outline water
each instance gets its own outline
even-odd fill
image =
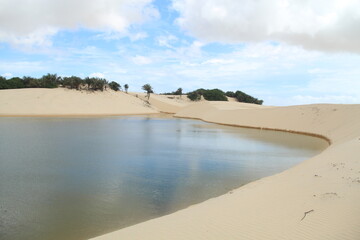
[[[29,239],[87,239],[153,218],[167,214],[213,197],[218,196],[249,182],[284,170],[318,153],[326,147],[326,142],[316,138],[286,133],[226,127],[191,120],[164,118],[143,117],[90,118],[0,118],[0,239],[6,240]]]

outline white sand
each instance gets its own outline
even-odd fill
[[[135,114],[142,114],[157,113],[158,111],[146,105],[143,101],[123,92],[106,91],[102,92],[97,92],[79,91],[60,88],[55,89],[31,89],[1,90],[0,93],[0,115],[15,116],[47,116],[51,115],[64,116],[84,115],[88,116],[97,115],[112,115]]]
[[[177,212],[173,214],[148,221],[101,236],[95,239],[185,239],[189,240],[196,239],[287,239],[348,239],[355,240],[360,239],[360,105],[313,105],[282,107],[268,107],[232,102],[202,102],[193,104],[152,94],[150,98],[151,107],[147,106],[142,100],[124,93],[107,92],[101,93],[89,93],[58,89],[23,89],[0,91],[0,115],[111,115],[153,113],[158,111],[175,112],[177,117],[196,118],[211,122],[230,125],[283,130],[319,135],[331,141],[332,145],[320,154],[284,172],[248,184],[227,194]],[[304,216],[305,212],[310,212]]]
[[[181,96],[169,95],[163,95],[151,94],[149,100],[147,97],[146,93],[142,93],[134,92],[135,93],[130,93],[130,94],[150,103],[153,108],[161,112],[168,113],[175,113],[179,111],[184,107],[188,105],[193,103],[186,96],[186,95]]]
[[[188,239],[265,239],[283,240],[296,239],[326,239],[353,240],[360,239],[360,105],[313,105],[269,108],[245,104],[239,104],[238,110],[233,104],[229,109],[229,103],[213,103],[205,102],[192,105],[179,112],[176,116],[202,119],[206,121],[234,125],[287,130],[321,135],[330,140],[333,144],[320,154],[282,173],[253,182],[227,194],[177,212],[173,214],[148,221],[94,239]],[[305,212],[309,212],[304,218]]]

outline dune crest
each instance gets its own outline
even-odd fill
[[[23,89],[1,90],[0,93],[0,116],[96,116],[107,115],[146,114],[157,113],[158,111],[146,104],[141,100],[129,94],[122,92],[117,92],[110,90],[102,92],[79,91],[61,88],[49,89],[42,89]]]

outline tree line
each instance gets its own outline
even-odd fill
[[[243,92],[238,90],[235,92],[229,91],[225,92],[219,89],[205,89],[201,88],[187,93],[187,98],[188,98],[192,101],[197,101],[201,100],[201,97],[208,101],[228,101],[228,97],[235,98],[238,102],[251,103],[261,105],[263,104],[263,100],[260,100],[254,97]],[[182,88],[178,88],[176,91],[165,93],[162,94],[164,95],[183,95]]]
[[[165,95],[177,95],[182,96],[183,95],[183,91],[182,93],[183,89],[182,88],[178,88],[176,91],[165,93],[162,94]]]
[[[61,77],[56,74],[52,74],[48,73],[40,78],[36,78],[25,76],[21,78],[15,77],[8,79],[4,77],[0,76],[0,89],[34,88],[53,88],[62,87],[79,90],[99,91],[103,91],[109,88],[115,91],[122,91],[122,86],[118,83],[113,81],[109,82],[103,78],[91,77],[81,78],[76,76],[66,77]],[[188,98],[193,101],[199,101],[202,96],[205,100],[212,101],[228,101],[228,97],[235,98],[238,102],[251,103],[262,105],[264,101],[258,99],[239,90],[235,92],[229,91],[225,92],[219,89],[205,89],[201,88],[187,93]],[[146,84],[141,87],[147,94],[147,98],[150,99],[150,94],[154,92],[152,87],[150,84]],[[182,96],[183,92],[182,88],[178,88],[177,90],[169,93],[162,93],[165,95],[178,95]],[[125,83],[124,89],[127,94],[129,85]]]
[[[205,89],[201,88],[191,92],[187,93],[187,96],[190,100],[195,101],[199,101],[203,95],[205,100],[212,101],[228,101],[227,97],[231,97],[236,99],[239,102],[250,103],[262,105],[264,100],[260,100],[239,90],[235,92],[229,91],[225,92],[219,89]]]
[[[123,89],[120,84],[114,81],[108,82],[105,78],[91,77],[81,78],[76,76],[66,77],[61,77],[56,74],[49,74],[51,73],[45,75],[40,78],[36,78],[25,76],[21,78],[15,77],[8,79],[4,77],[0,76],[0,89],[8,89],[31,88],[54,88],[63,87],[71,89],[81,90],[98,91],[103,91],[109,88],[115,91],[119,91]],[[125,83],[124,88],[127,93],[129,85]]]

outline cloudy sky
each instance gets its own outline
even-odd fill
[[[181,86],[186,92],[199,88],[218,88],[228,91],[241,90],[261,99],[268,105],[288,105],[314,103],[360,103],[360,0],[354,0],[162,0],[24,0],[0,0],[0,74],[8,78],[15,76],[30,76],[39,77],[47,73],[56,73],[62,76],[76,75],[81,77],[92,76],[104,77],[111,81],[117,81],[122,85],[129,84],[131,91],[140,91],[143,84],[150,83],[157,93],[175,90]]]

